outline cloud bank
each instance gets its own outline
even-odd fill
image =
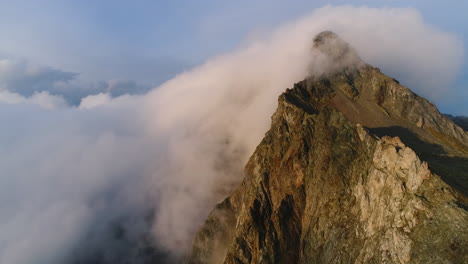
[[[80,80],[78,73],[63,71],[32,63],[26,60],[10,59],[5,58],[0,60],[0,102],[32,104],[43,106],[52,109],[67,106],[78,106],[82,100],[90,96],[95,96],[101,94],[105,94],[110,97],[118,97],[126,94],[135,95],[144,94],[150,90],[150,86],[139,84],[135,81],[121,80],[116,80],[89,82]]]
[[[377,67],[422,95],[436,98],[444,93],[460,67],[463,54],[461,42],[455,35],[442,32],[425,23],[415,9],[379,9],[347,6],[337,7],[328,6],[314,11],[309,15],[276,29],[263,38],[251,39],[236,51],[216,57],[188,72],[183,73],[146,94],[129,96],[116,85],[113,91],[120,96],[113,98],[107,90],[81,96],[79,107],[64,107],[49,111],[30,104],[0,104],[0,121],[6,126],[0,133],[0,209],[0,263],[85,263],[96,259],[114,264],[119,259],[143,264],[147,258],[167,259],[167,255],[180,256],[187,248],[193,235],[213,206],[227,195],[242,179],[244,165],[270,125],[270,117],[276,107],[278,94],[309,75],[319,75],[327,71],[320,62],[320,56],[312,50],[312,37],[324,30],[332,30],[353,46],[363,60]],[[17,95],[30,98],[38,94],[54,96],[55,87],[36,85],[32,77],[25,77],[33,87],[27,85],[11,88],[10,83],[25,83],[7,81],[8,87],[0,91],[0,98],[19,101]],[[74,76],[58,70],[47,81],[54,83],[68,82]],[[155,246],[160,250],[145,253],[146,243]],[[20,76],[28,73],[23,66]]]

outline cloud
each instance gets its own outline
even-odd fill
[[[0,62],[0,85],[1,89],[16,93],[27,97],[37,92],[47,91],[57,83],[62,82],[66,83],[76,78],[77,74],[70,72],[66,72],[32,64],[25,61],[16,60],[2,59]]]
[[[216,57],[190,71],[179,75],[146,94],[111,98],[111,93],[122,94],[118,85],[107,83],[93,93],[80,94],[80,108],[61,108],[55,111],[47,111],[30,104],[0,104],[0,122],[6,126],[0,133],[0,167],[2,171],[0,178],[0,263],[61,263],[92,258],[102,258],[115,263],[116,256],[136,261],[146,257],[138,254],[145,246],[140,243],[151,228],[155,246],[178,257],[186,250],[194,233],[217,202],[224,198],[242,179],[244,165],[270,125],[270,117],[276,107],[278,94],[309,75],[324,74],[324,69],[317,52],[312,50],[312,37],[324,30],[333,30],[353,46],[363,60],[381,68],[384,73],[390,73],[404,84],[414,84],[419,94],[433,96],[444,91],[460,66],[459,58],[463,53],[458,38],[425,24],[418,12],[412,9],[382,9],[328,6],[314,11],[309,15],[281,27],[259,39],[253,39],[236,51]],[[9,90],[3,90],[6,100],[20,100]],[[37,89],[33,92],[53,92]]]
[[[0,197],[1,210],[0,217],[0,263],[73,263],[68,259],[72,255],[75,259],[86,258],[79,249],[86,245],[93,249],[104,249],[112,243],[102,240],[110,232],[113,221],[119,223],[131,234],[139,234],[139,228],[145,224],[147,208],[151,208],[151,197],[146,197],[135,190],[144,191],[142,183],[147,170],[151,171],[152,159],[156,157],[158,146],[137,130],[143,126],[132,119],[135,113],[125,106],[125,99],[117,99],[118,109],[108,104],[107,109],[97,108],[87,112],[71,109],[51,112],[33,105],[12,105],[0,104],[0,119],[9,129],[0,133],[0,167],[2,171],[0,179],[1,192]],[[126,222],[134,224],[127,228]],[[123,255],[126,251],[119,249]]]
[[[4,95],[4,100],[10,103],[29,102],[36,103],[39,98],[43,98],[47,96],[55,98],[54,100],[62,100],[67,104],[73,106],[78,106],[83,98],[93,95],[97,95],[101,93],[107,93],[113,97],[118,97],[127,94],[134,95],[139,94],[143,94],[150,90],[151,86],[139,84],[134,81],[124,80],[114,80],[90,82],[84,81],[79,79],[79,74],[77,73],[63,71],[32,63],[25,60],[5,59],[0,59],[0,90]],[[38,105],[50,105],[44,103]]]
[[[463,44],[460,38],[450,33],[443,32],[424,22],[420,13],[415,9],[410,8],[404,9],[382,9],[370,11],[364,8],[354,11],[353,7],[344,7],[337,9],[329,6],[316,12],[318,19],[331,20],[328,22],[334,24],[333,30],[356,47],[359,54],[367,63],[381,68],[384,73],[400,80],[402,84],[408,86],[414,91],[431,99],[436,100],[447,95],[457,75],[461,69],[464,55]],[[327,12],[334,13],[333,17],[328,17]],[[349,30],[350,26],[354,30]]]
[[[24,97],[18,94],[7,91],[0,91],[0,102],[12,104],[20,104],[18,103],[27,104],[32,104],[40,106],[46,109],[51,109],[64,108],[68,105],[61,96],[57,96],[51,95],[47,92],[36,92],[32,94],[29,98]]]
[[[127,94],[142,94],[146,93],[149,89],[149,87],[137,83],[133,81],[113,80],[107,82],[107,91],[112,97],[116,97],[121,96]]]
[[[104,105],[110,102],[112,98],[111,97],[109,94],[105,93],[100,93],[96,95],[91,95],[86,97],[82,99],[80,104],[78,108],[87,109],[93,108],[99,106]]]

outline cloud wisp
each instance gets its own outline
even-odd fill
[[[72,258],[84,261],[92,257],[115,263],[115,252],[123,252],[136,263],[144,263],[145,256],[140,250],[146,247],[138,241],[151,241],[144,234],[152,234],[152,242],[164,252],[179,256],[187,249],[193,235],[213,206],[227,195],[242,179],[244,165],[270,125],[270,117],[276,107],[278,94],[307,76],[326,73],[318,54],[311,50],[313,36],[324,30],[332,30],[353,46],[363,60],[380,68],[421,94],[433,98],[443,94],[459,69],[463,52],[460,41],[453,35],[439,31],[424,23],[419,13],[412,9],[382,9],[328,6],[314,11],[310,15],[278,28],[264,38],[252,40],[236,51],[212,59],[188,72],[183,73],[146,94],[130,96],[117,85],[113,86],[117,99],[111,93],[99,91],[82,97],[80,108],[66,107],[54,111],[44,110],[33,105],[0,103],[0,121],[7,127],[0,132],[0,204],[0,263],[63,263]],[[25,88],[0,90],[0,96],[12,101],[25,96],[18,91],[27,90],[30,98],[39,93],[54,96],[54,87],[28,90]],[[154,251],[152,257],[166,255]],[[51,82],[65,82],[62,77]]]

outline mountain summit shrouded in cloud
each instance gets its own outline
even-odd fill
[[[69,263],[96,258],[103,263],[116,263],[116,259],[146,263],[145,258],[177,258],[187,250],[194,234],[215,204],[225,197],[242,179],[244,165],[267,130],[280,93],[288,87],[310,75],[317,76],[327,73],[327,69],[320,67],[320,54],[311,51],[313,36],[328,28],[348,41],[364,61],[381,68],[382,72],[397,78],[401,84],[411,86],[418,93],[434,100],[447,91],[461,66],[463,51],[460,40],[455,35],[443,32],[425,23],[415,9],[385,9],[329,6],[314,11],[309,15],[284,25],[261,38],[252,40],[237,50],[214,58],[201,65],[181,74],[146,93],[129,94],[122,85],[109,83],[103,88],[91,88],[89,93],[73,86],[75,74],[48,68],[31,70],[24,61],[0,69],[0,99],[7,95],[19,99],[0,103],[0,121],[5,125],[0,134],[0,209],[0,263]],[[64,105],[54,110],[46,110],[28,102],[38,94],[74,102],[75,107]],[[138,80],[125,84],[140,91]]]
[[[314,38],[314,51],[322,53],[335,67],[322,76],[310,76],[279,95],[277,109],[271,119],[271,126],[247,162],[244,179],[224,200],[216,205],[195,237],[187,263],[193,264],[236,263],[435,263],[440,262],[467,263],[466,246],[468,242],[468,213],[466,209],[466,195],[468,191],[468,134],[439,112],[435,106],[370,65],[364,63],[346,42],[330,31],[323,31]]]

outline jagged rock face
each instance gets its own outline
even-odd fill
[[[279,97],[277,110],[272,117],[272,125],[246,165],[244,181],[229,197],[215,208],[194,240],[193,250],[188,259],[188,263],[468,263],[468,215],[466,203],[468,168],[468,134],[438,112],[434,106],[371,66],[365,66],[356,71],[344,71],[319,79],[307,79],[297,84]]]

